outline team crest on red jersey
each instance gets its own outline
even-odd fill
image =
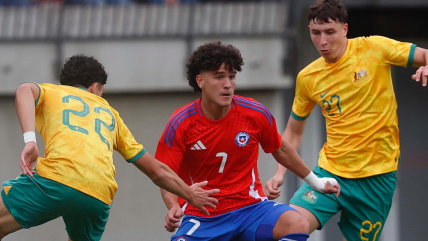
[[[246,146],[248,143],[250,139],[250,137],[248,133],[246,132],[240,132],[236,135],[235,140],[236,144],[241,147]]]

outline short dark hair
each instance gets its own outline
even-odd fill
[[[64,65],[61,70],[59,79],[61,84],[64,85],[73,86],[80,85],[86,88],[90,87],[93,83],[97,82],[103,85],[105,85],[107,81],[107,74],[105,71],[104,67],[98,60],[93,57],[89,57],[83,54],[79,54],[71,57],[67,59]]]
[[[214,41],[216,42],[207,43],[200,46],[189,56],[188,61],[186,65],[187,69],[187,77],[189,84],[193,88],[195,92],[202,92],[202,91],[197,84],[196,80],[196,76],[200,74],[203,71],[211,71],[218,70],[222,64],[225,64],[225,68],[229,71],[240,71],[243,69],[241,67],[244,63],[239,50],[231,45],[222,45],[220,41]]]
[[[344,5],[338,0],[317,0],[310,6],[308,14],[308,20],[313,21],[318,24],[329,23],[331,19],[336,22],[343,23],[347,23],[348,19],[347,11]]]

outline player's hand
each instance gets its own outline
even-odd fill
[[[275,199],[279,197],[281,192],[279,189],[279,187],[283,184],[284,180],[284,176],[282,175],[276,175],[274,176],[266,182],[265,187],[265,193],[268,199],[271,200]]]
[[[39,156],[39,151],[36,143],[32,141],[26,143],[24,148],[21,154],[20,163],[21,170],[22,170],[24,175],[30,175],[32,178],[35,171],[31,169],[33,169],[34,164]]]
[[[218,200],[216,198],[210,197],[212,195],[220,192],[220,190],[218,189],[205,190],[201,188],[205,186],[208,184],[208,181],[203,181],[205,182],[196,183],[191,186],[191,188],[195,194],[195,198],[192,199],[194,200],[188,200],[189,203],[193,206],[202,210],[206,215],[210,215],[205,206],[207,206],[215,209],[216,208],[215,204],[218,204]]]
[[[334,178],[320,178],[323,179],[329,179],[331,180],[326,180],[324,188],[321,191],[326,194],[332,194],[336,193],[335,197],[337,198],[340,194],[340,186]]]
[[[180,226],[179,223],[182,216],[183,218],[184,214],[184,213],[180,206],[177,205],[170,209],[165,217],[165,222],[164,226],[165,228],[168,232],[172,232],[176,230]]]
[[[412,74],[412,79],[418,82],[422,81],[422,86],[425,87],[427,86],[428,78],[428,66],[421,66],[416,72],[413,76]]]

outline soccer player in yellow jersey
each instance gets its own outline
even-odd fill
[[[378,240],[390,209],[396,184],[396,172],[400,157],[400,147],[397,114],[397,106],[391,78],[391,65],[420,67],[412,77],[415,81],[422,81],[422,86],[427,86],[428,66],[428,51],[409,43],[401,42],[380,36],[361,37],[347,40],[347,12],[344,5],[338,0],[319,0],[311,5],[308,16],[310,36],[321,57],[307,66],[298,74],[294,101],[291,114],[283,137],[297,149],[301,143],[307,117],[315,105],[319,104],[326,120],[327,140],[319,154],[318,164],[313,172],[320,177],[335,177],[341,186],[341,195],[337,198],[332,195],[316,192],[306,184],[302,185],[290,201],[290,205],[304,215],[310,224],[310,232],[322,228],[332,216],[341,211],[339,226],[347,241],[374,241]],[[275,174],[266,184],[267,196],[272,199],[279,196],[278,188],[283,182],[285,168],[279,165]]]
[[[113,150],[117,150],[127,162],[132,163],[149,177],[157,185],[184,198],[208,214],[204,206],[214,207],[218,200],[209,196],[220,191],[212,190],[205,191],[201,188],[206,182],[199,183],[190,187],[183,182],[171,169],[151,156],[142,145],[137,142],[117,112],[101,97],[107,80],[107,75],[103,67],[95,58],[77,54],[68,59],[61,70],[60,79],[62,85],[25,83],[16,90],[16,105],[18,116],[24,136],[25,147],[22,152],[20,163],[23,173],[17,179],[4,182],[0,200],[0,240],[8,234],[23,228],[31,228],[59,217],[63,217],[70,240],[79,241],[86,240],[91,241],[100,240],[109,216],[109,212],[117,187],[113,162]],[[35,126],[45,141],[45,157],[38,157],[39,153],[36,143]],[[37,166],[33,168],[37,159]]]

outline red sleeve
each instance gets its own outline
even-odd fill
[[[157,149],[155,154],[155,158],[169,166],[172,170],[178,174],[181,164],[183,159],[184,153],[180,147],[178,146],[177,139],[180,139],[176,137],[175,136],[173,143],[169,144],[164,141],[164,137],[165,133],[164,133],[158,143]]]
[[[270,122],[265,118],[261,118],[261,126],[260,130],[262,130],[260,138],[260,144],[265,153],[271,153],[281,147],[281,136],[278,132],[275,119],[272,115],[272,121]]]
[[[164,163],[170,167],[188,186],[192,185],[191,181],[189,176],[181,164],[183,160],[184,152],[183,153],[180,143],[177,141],[181,138],[174,137],[174,141],[172,142],[171,146],[166,142],[168,142],[165,138],[165,132],[164,132],[158,143],[157,149],[155,154],[155,158],[160,161]],[[179,197],[179,205],[182,207],[187,201]]]

